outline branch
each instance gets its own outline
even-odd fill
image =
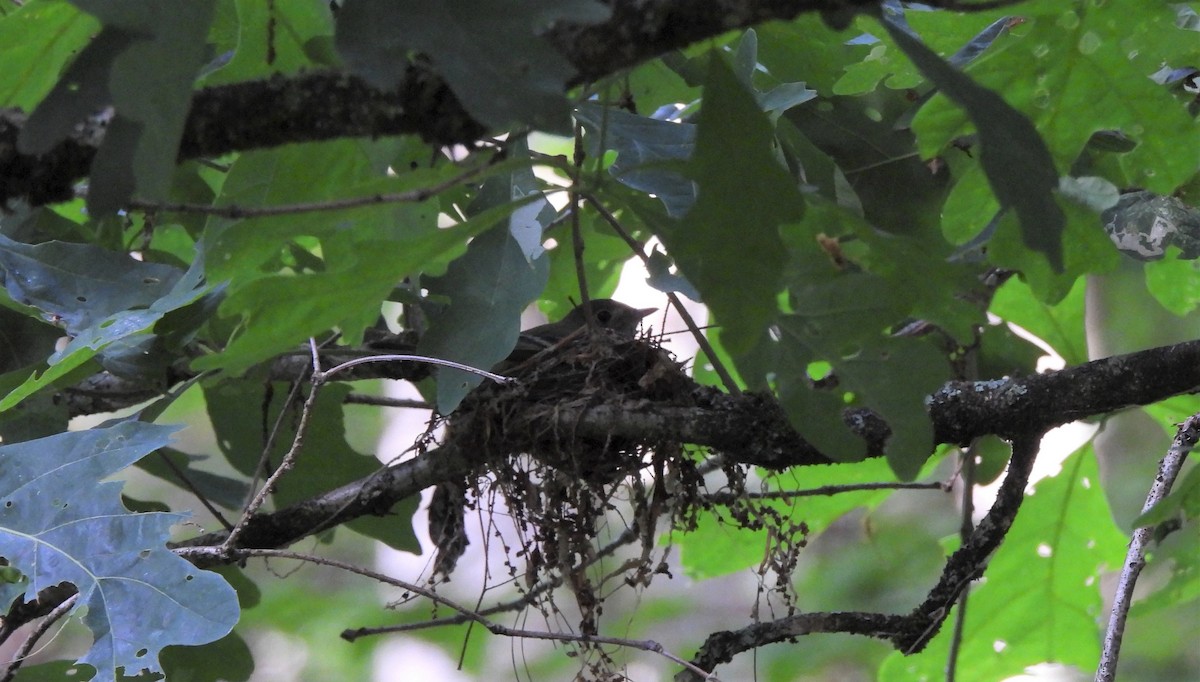
[[[982,575],[988,559],[1005,537],[1020,507],[1038,447],[1041,432],[1030,432],[1013,443],[1013,454],[1007,475],[999,490],[996,502],[962,547],[949,557],[939,579],[922,603],[906,616],[857,612],[809,613],[751,625],[740,630],[715,633],[709,636],[692,663],[703,669],[710,670],[744,651],[814,633],[848,633],[888,640],[899,650],[906,654],[919,652],[933,637],[949,614],[955,601],[971,582]],[[675,676],[678,681],[696,680],[686,669]]]
[[[1150,403],[1193,390],[1200,385],[1200,342],[1195,341],[1090,362],[1063,371],[1009,379],[977,382],[951,382],[928,398],[937,442],[964,444],[979,436],[994,434],[1014,441],[1081,418]],[[635,443],[678,442],[706,446],[723,453],[729,461],[780,469],[792,466],[827,464],[833,461],[797,434],[773,399],[756,393],[730,397],[716,389],[693,384],[689,405],[642,401],[592,406],[560,405],[513,418],[505,442],[519,448],[521,434],[558,433],[569,439],[626,439]],[[386,515],[394,503],[433,485],[469,475],[478,459],[463,452],[452,440],[444,446],[283,510],[250,518],[238,547],[279,548],[325,529],[367,515]],[[880,455],[885,441],[874,438],[888,427],[876,414],[867,412],[863,432],[873,452]],[[179,543],[184,546],[220,545],[228,535],[222,530]]]
[[[472,469],[469,462],[455,447],[443,447],[426,453],[321,495],[272,513],[259,514],[249,518],[244,525],[236,547],[230,547],[226,553],[198,555],[191,560],[203,569],[230,562],[223,557],[235,549],[257,548],[261,549],[285,547],[303,538],[363,516],[386,516],[397,502],[440,482],[462,477]],[[218,531],[175,543],[174,548],[222,546],[228,537],[228,531]]]
[[[219,156],[231,152],[342,138],[415,134],[435,145],[471,144],[489,131],[467,113],[445,82],[424,63],[410,63],[403,81],[392,91],[379,91],[357,77],[341,72],[318,72],[205,88],[195,92],[179,148],[179,160]],[[700,4],[690,0],[608,0],[613,12],[607,21],[584,25],[562,22],[544,36],[576,68],[573,84],[598,80],[675,49],[734,30],[773,20],[788,20],[808,11],[845,14],[857,8],[877,4],[877,0],[717,0]],[[33,206],[71,200],[74,183],[89,173],[99,142],[94,132],[84,132],[63,141],[49,152],[37,157],[19,153],[15,143],[26,118],[20,111],[0,110],[0,207],[22,200]],[[948,2],[938,3],[968,10],[971,6]]]
[[[1106,629],[1102,654],[1095,678],[1095,682],[1111,682],[1115,681],[1119,654],[1127,615],[1132,604],[1134,587],[1145,564],[1145,550],[1156,530],[1152,526],[1143,526],[1135,530],[1132,536],[1111,609],[1109,622]],[[1200,415],[1194,415],[1180,425],[1176,437],[1160,465],[1143,508],[1143,514],[1149,511],[1168,495],[1185,461],[1200,439]]]

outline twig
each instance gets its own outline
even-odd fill
[[[975,462],[978,438],[961,454],[961,470],[962,502],[960,529],[961,543],[967,543],[975,529],[973,520],[974,508]],[[968,584],[960,595],[946,663],[945,682],[955,682],[958,658],[963,640],[970,590]]]
[[[584,253],[585,247],[580,222],[580,195],[578,191],[585,154],[583,146],[583,134],[582,125],[576,121],[574,129],[574,145],[573,162],[571,166],[571,189],[569,195],[573,253],[576,275],[586,324],[593,333],[597,330],[597,322],[593,315],[584,262]]]
[[[162,462],[169,468],[183,486],[193,494],[198,500],[214,517],[225,529],[232,529],[233,526],[215,506],[191,480],[183,469],[178,466],[160,449],[157,453]]]
[[[502,384],[513,380],[509,377],[504,376],[457,362],[424,356],[404,354],[387,354],[383,355],[375,355],[353,359],[338,365],[326,371],[314,374],[313,382],[326,381],[333,375],[355,366],[371,363],[398,361],[412,361],[444,366],[478,375]]]
[[[1104,639],[1102,653],[1095,677],[1095,682],[1113,682],[1116,678],[1120,647],[1129,610],[1132,604],[1133,592],[1138,577],[1145,564],[1145,550],[1153,534],[1153,527],[1144,526],[1134,530],[1123,568],[1121,572]],[[1179,428],[1177,434],[1167,453],[1160,463],[1157,474],[1148,494],[1142,513],[1148,512],[1169,493],[1186,459],[1200,438],[1200,414],[1189,417]]]
[[[1027,0],[988,0],[977,2],[961,2],[957,0],[933,0],[926,3],[932,6],[946,10],[963,12],[976,11],[985,11],[1013,6]]]
[[[0,682],[11,682],[24,662],[29,656],[37,642],[41,639],[54,623],[70,612],[78,600],[78,592],[63,602],[46,616],[38,625],[17,651],[8,667],[4,672],[4,677],[0,678]]]
[[[232,549],[249,521],[273,491],[280,478],[293,468],[296,459],[303,444],[316,404],[316,399],[323,384],[321,377],[319,352],[315,340],[310,337],[309,341],[313,365],[313,381],[307,397],[301,410],[300,419],[293,437],[291,446],[275,470],[266,480],[255,497],[245,508],[236,526],[231,529],[221,548],[226,551]]]
[[[1037,453],[1041,431],[1014,436],[1009,467],[994,504],[961,547],[948,558],[937,583],[930,589],[922,603],[907,615],[854,612],[806,613],[753,624],[738,630],[712,633],[703,644],[693,662],[704,668],[714,668],[740,652],[818,632],[837,632],[863,635],[889,640],[896,649],[907,654],[919,652],[938,631],[961,592],[982,574],[992,553],[1002,544],[1023,501],[1025,489]],[[677,679],[690,679],[681,674]]]
[[[543,593],[561,586],[564,578],[559,574],[550,574],[538,581],[518,598],[506,602],[502,602],[476,612],[480,615],[487,616],[497,613],[523,609],[533,604],[535,599]],[[413,631],[461,624],[468,621],[466,617],[460,615],[425,621],[372,628],[361,628],[354,631],[355,636],[368,636]],[[620,535],[607,544],[591,554],[584,567],[590,566],[615,553],[617,549],[637,539],[638,533],[632,528],[626,528]]]
[[[284,422],[288,415],[289,408],[300,394],[304,384],[304,377],[312,371],[311,359],[308,364],[295,377],[290,380],[291,387],[271,428],[267,431],[265,423],[263,427],[264,435],[264,442],[259,460],[254,467],[252,479],[248,487],[243,507],[248,506],[253,501],[261,476],[266,475],[269,470],[270,455],[278,435],[282,430]],[[270,384],[267,384],[262,407],[264,423],[269,415],[270,403],[273,391]]]
[[[741,395],[742,391],[718,357],[715,351],[679,298],[675,292],[665,292],[704,353],[709,358],[725,389],[732,395]],[[649,268],[650,258],[643,252],[641,244],[628,233],[616,218],[594,195],[583,193],[582,195],[598,213],[627,244],[638,258]]]
[[[273,206],[249,207],[232,205],[218,206],[209,204],[153,202],[134,198],[129,201],[127,208],[148,211],[190,213],[238,219],[343,210],[379,204],[421,202],[468,181],[496,165],[494,159],[490,160],[438,184],[404,192],[388,193],[319,202],[310,202]]]
[[[286,550],[252,549],[233,549],[228,551],[229,555],[239,558],[266,557],[293,559],[337,568],[412,592],[453,609],[470,621],[478,623],[496,635],[522,638],[622,646],[656,653],[677,664],[684,666],[704,679],[712,679],[710,674],[667,650],[655,641],[534,631],[511,628],[494,622],[472,610],[427,588],[342,561]],[[225,552],[223,548],[192,548],[178,548],[175,552],[185,557]],[[342,638],[352,641],[361,635],[354,631],[345,631]]]
[[[731,492],[718,492],[703,496],[703,501],[723,505],[750,499],[759,500],[784,500],[801,497],[826,496],[855,492],[881,490],[934,490],[947,491],[947,484],[940,482],[872,482],[865,483],[838,485],[830,485],[798,490],[780,490],[764,492],[735,494]]]
[[[431,409],[434,407],[428,402],[423,400],[399,398],[395,398],[383,396],[376,396],[358,393],[351,393],[346,395],[343,402],[347,404],[355,404],[399,408],[426,409]]]

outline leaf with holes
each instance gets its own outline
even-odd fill
[[[116,680],[118,667],[130,676],[141,670],[159,671],[158,652],[167,645],[201,645],[224,637],[238,620],[239,608],[235,591],[217,574],[198,569],[165,548],[171,526],[182,521],[186,515],[162,513],[131,514],[119,501],[121,483],[103,480],[166,444],[176,427],[126,422],[110,427],[62,434],[0,448],[0,556],[26,576],[25,599],[34,599],[39,591],[62,582],[74,584],[80,594],[75,609],[88,608],[82,619],[95,636],[92,647],[79,661],[97,668],[96,681]]]
[[[211,289],[204,283],[202,258],[198,258],[187,272],[170,266],[140,262],[123,255],[90,245],[54,242],[32,245],[16,242],[0,235],[0,279],[12,301],[34,308],[62,325],[73,341],[48,359],[49,367],[32,373],[22,384],[0,399],[0,411],[6,410],[99,355],[103,364],[103,351],[112,348],[115,356],[125,354],[139,343],[151,338],[147,333],[169,312],[194,303]]]

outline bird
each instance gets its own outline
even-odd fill
[[[553,346],[574,335],[587,326],[585,307],[581,305],[573,309],[559,321],[534,327],[521,332],[516,345],[507,358],[498,365],[499,370],[510,369],[524,362],[540,352]],[[657,308],[635,308],[611,299],[596,299],[589,302],[597,328],[609,330],[621,339],[633,339],[641,320],[657,310]]]

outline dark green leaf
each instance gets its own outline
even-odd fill
[[[207,460],[206,456],[188,454],[172,448],[161,448],[155,455],[140,460],[137,465],[142,470],[192,493],[198,493],[210,501],[228,509],[238,509],[245,503],[248,487],[245,482],[198,468],[192,465]],[[186,482],[180,478],[186,478]]]
[[[651,255],[647,264],[649,275],[647,282],[650,286],[660,291],[680,293],[695,301],[701,301],[700,294],[690,282],[679,273],[670,271],[674,264],[670,257],[656,248]]]
[[[602,156],[603,150],[616,150],[617,157],[608,170],[618,181],[629,187],[655,196],[662,201],[671,217],[682,217],[696,200],[696,187],[692,180],[681,174],[682,167],[678,162],[689,159],[695,146],[696,128],[693,124],[662,121],[592,104],[583,104],[576,111],[576,118],[587,132],[588,154],[594,157]]]
[[[787,254],[778,232],[780,224],[801,218],[805,207],[795,183],[778,163],[772,149],[774,137],[768,119],[719,57],[712,57],[695,152],[686,169],[699,186],[698,200],[679,225],[660,235],[684,276],[695,285],[716,317],[726,328],[722,339],[734,355],[747,351],[764,332],[777,311],[776,299]]]
[[[161,0],[150,4],[125,0],[102,2],[95,0],[74,0],[73,4],[97,17],[105,25],[98,36],[83,50],[31,116],[21,134],[20,147],[34,153],[43,153],[69,134],[76,124],[111,104],[115,111],[106,127],[104,138],[93,162],[87,207],[94,217],[112,213],[126,204],[135,192],[148,199],[162,199],[166,195],[192,93],[192,84],[205,52],[205,40],[215,4],[212,0]]]
[[[250,679],[255,669],[253,654],[247,642],[236,631],[215,642],[201,647],[168,647],[162,653],[161,660],[165,675],[164,680],[185,680],[189,682],[245,682]]]
[[[35,307],[61,323],[68,333],[76,335],[115,313],[146,307],[169,293],[184,272],[174,267],[137,261],[127,255],[88,245],[54,242],[32,245],[19,243],[0,235],[0,268],[8,294],[15,301]]]
[[[564,94],[568,80],[574,75],[574,67],[537,33],[554,21],[592,22],[605,20],[610,12],[604,5],[586,0],[519,2],[515,0],[459,0],[450,4],[436,0],[417,0],[401,4],[380,0],[347,0],[337,15],[336,44],[341,55],[356,72],[380,87],[393,88],[403,79],[411,51],[426,54],[470,113],[489,126],[498,127],[517,122],[560,132],[569,130],[568,105]]]
[[[1008,104],[997,94],[976,84],[969,78],[945,62],[918,40],[888,21],[882,23],[900,49],[938,86],[940,91],[966,111],[979,133],[981,163],[990,184],[1002,207],[1014,209],[1019,217],[1022,237],[1027,246],[1045,254],[1055,272],[1063,271],[1062,234],[1067,219],[1052,195],[1058,187],[1058,173],[1048,149],[1030,120]]]
[[[464,256],[451,263],[445,276],[427,282],[427,287],[432,294],[449,297],[451,304],[446,310],[430,315],[430,328],[417,348],[419,353],[459,362],[481,369],[488,369],[506,357],[516,343],[520,327],[520,313],[544,290],[548,277],[549,258],[542,257],[530,262],[508,230],[495,228],[472,240]],[[449,415],[471,388],[479,384],[482,379],[476,375],[441,367],[438,371],[437,404],[440,413]]]
[[[188,305],[200,298],[209,288],[203,284],[203,259],[199,257],[188,272],[184,273],[173,267],[136,261],[126,256],[87,245],[50,242],[34,246],[19,244],[0,236],[0,269],[5,275],[5,283],[10,295],[34,306],[59,319],[74,337],[68,345],[48,358],[49,368],[40,375],[34,374],[0,401],[0,411],[7,409],[34,392],[65,376],[94,357],[104,361],[103,352],[113,351],[114,368],[126,367],[136,374],[161,369],[170,358],[163,356],[143,357],[146,343],[153,343],[146,333],[168,313]]]

